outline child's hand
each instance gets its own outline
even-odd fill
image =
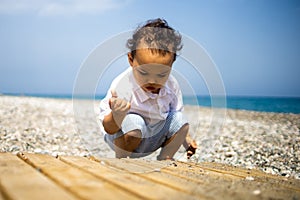
[[[121,124],[123,120],[130,108],[130,103],[124,99],[118,98],[117,94],[114,90],[111,92],[112,96],[109,100],[109,104],[112,111],[112,112],[115,122],[119,125]]]
[[[183,145],[185,147],[187,154],[187,158],[190,159],[190,157],[196,153],[197,148],[197,144],[195,140],[191,138],[190,134],[188,133],[184,142]]]

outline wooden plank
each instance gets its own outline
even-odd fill
[[[140,176],[165,184],[169,184],[169,186],[182,190],[188,191],[197,194],[205,195],[207,198],[216,199],[231,199],[234,197],[243,199],[244,196],[251,196],[252,200],[253,199],[257,198],[252,194],[252,190],[250,190],[245,193],[245,190],[228,190],[235,181],[244,180],[240,177],[226,174],[221,176],[219,173],[211,172],[207,172],[201,169],[187,165],[183,165],[183,164],[179,162],[169,161],[148,161],[141,159],[124,159],[118,160],[102,159],[114,166],[117,167],[126,169],[129,164],[132,165],[130,168],[131,169],[137,168],[137,165],[141,165],[144,167],[149,167],[148,170],[152,168],[160,171],[161,173],[157,174],[153,173],[149,173],[145,170],[148,173],[139,173]]]
[[[300,192],[300,180],[293,179],[276,175],[268,174],[258,170],[254,169],[245,169],[237,167],[227,165],[218,163],[200,163],[198,164],[193,164],[194,166],[211,171],[217,172],[223,174],[235,174],[245,178],[250,177],[252,177],[255,181],[262,182],[267,182],[271,184],[276,184],[280,187],[285,187],[287,190]]]
[[[141,165],[145,167],[154,168],[158,168],[162,171],[166,173],[172,174],[172,175],[192,181],[198,182],[205,173],[204,169],[197,167],[195,167],[192,165],[181,162],[169,161],[161,161],[137,159],[130,159],[132,160],[128,160],[128,162],[131,162],[137,165]],[[244,177],[233,175],[235,174],[223,174],[222,178],[225,179],[231,180],[244,178]],[[220,174],[217,172],[211,171],[209,176],[218,176],[219,178]],[[190,173],[188,172],[193,172],[193,176],[192,177]]]
[[[113,168],[106,164],[102,162],[97,162],[82,158],[78,157],[67,156],[63,156],[59,158],[65,162],[73,166],[77,166],[79,168],[89,172],[98,177],[107,181],[111,182],[117,186],[131,192],[136,194],[143,199],[189,199],[196,199],[200,198],[205,199],[210,199],[202,195],[198,195],[191,193],[191,190],[185,192],[181,190],[171,188],[164,184],[160,185],[156,182],[146,179],[136,175],[136,174]],[[135,165],[137,171],[143,169],[142,166],[139,170]],[[161,172],[154,172],[155,174],[159,174]],[[119,160],[118,158],[113,160]]]
[[[36,168],[40,169],[40,171],[54,181],[59,185],[67,189],[77,196],[83,199],[93,200],[106,199],[139,199],[135,196],[123,190],[121,190],[117,187],[106,181],[104,181],[84,171],[77,168],[71,166],[51,156],[46,155],[32,154],[27,153],[21,156],[28,163]]]
[[[165,168],[169,166],[168,162],[159,161],[162,163],[166,163],[167,164],[159,165],[152,164],[153,160],[152,162],[151,160],[151,165],[145,164],[147,165],[141,165],[140,160],[136,159],[113,159],[101,158],[97,158],[95,159],[100,161],[98,162],[104,162],[116,168],[120,169],[145,177],[145,175],[151,174],[151,176],[155,178],[152,179],[155,179],[154,181],[161,182],[159,181],[162,177],[162,179],[161,183],[166,184],[168,184],[173,181],[163,179],[164,174],[165,175],[171,177],[175,179],[179,178],[182,179],[182,178],[187,180],[188,181],[193,181],[200,184],[204,182],[199,179],[195,179],[192,177],[184,177],[177,173],[172,173],[166,172]],[[155,175],[158,175],[157,180],[156,178]],[[158,173],[151,173],[153,172],[160,172]]]
[[[252,190],[256,188],[263,188],[259,191],[270,199],[274,198],[285,199],[300,199],[300,181],[295,179],[288,178],[270,174],[265,173],[261,171],[254,169],[246,169],[223,164],[215,163],[189,163],[188,165],[191,165],[200,169],[203,169],[210,172],[219,173],[219,176],[226,174],[234,175],[242,177],[241,181],[237,181],[233,182],[232,186],[237,190],[241,189],[242,190]],[[184,165],[188,163],[178,162]]]
[[[138,159],[115,159],[101,158],[101,159],[70,156],[64,156],[57,158],[48,155],[28,154],[18,154],[24,161],[12,154],[4,153],[0,153],[0,200],[37,199],[117,199],[225,199],[300,199],[300,181],[293,179],[267,174],[257,170],[251,170],[214,163],[187,163],[175,161],[158,161]]]
[[[190,164],[204,169],[211,170],[216,172],[230,174],[242,177],[245,177],[251,175],[263,176],[271,178],[278,177],[270,174],[267,174],[261,171],[253,169],[245,169],[237,167],[227,165],[219,163],[214,163],[205,162],[201,163],[192,163]]]
[[[129,171],[132,173],[162,185],[165,185],[174,189],[195,195],[196,195],[200,198],[213,199],[225,199],[227,194],[226,189],[222,192],[214,192],[220,189],[218,180],[213,180],[213,183],[204,178],[203,174],[196,172],[189,176],[185,176],[180,173],[180,169],[177,170],[177,172],[172,172],[166,171],[166,169],[170,163],[167,161],[157,161],[161,165],[151,165],[156,161],[152,161],[147,165],[141,165],[137,164],[142,161],[138,159],[116,159],[98,158],[102,161],[99,162],[104,162],[113,167],[120,169]],[[232,184],[229,181],[228,184]],[[222,181],[225,183],[225,180]],[[214,187],[209,186],[213,185]],[[136,169],[136,171],[133,170]],[[230,197],[227,198],[230,199]]]
[[[0,195],[3,199],[17,200],[22,199],[39,200],[44,199],[42,200],[64,199],[73,200],[78,199],[48,179],[36,170],[13,154],[7,153],[0,153],[0,175],[0,188],[2,195]]]
[[[198,184],[198,189],[196,190],[205,191],[205,195],[218,199],[245,199],[245,197],[249,197],[251,199],[270,199],[274,198],[287,199],[295,199],[300,198],[299,192],[290,188],[286,188],[285,185],[281,185],[280,182],[273,182],[252,180],[246,178],[251,177],[248,173],[242,175],[243,169],[239,168],[231,171],[218,171],[211,166],[210,170],[205,170],[197,165],[193,165],[192,163],[170,162],[174,164],[165,165],[165,162],[157,161],[145,161],[141,159],[124,159],[120,160],[112,160],[110,161],[114,166],[119,167],[123,165],[125,161],[131,163],[131,165],[143,165],[145,167],[151,165],[153,167],[162,167],[160,171],[164,172],[159,174],[161,178],[155,176],[151,173],[142,174],[143,177],[157,179],[161,181],[168,180],[168,176],[165,176],[165,173],[169,173],[173,174],[177,172],[182,179],[188,179],[189,177],[193,177],[198,180],[202,180],[202,184]],[[174,185],[180,186],[188,190],[193,191],[193,187],[191,187],[187,184],[182,185],[180,181],[181,180],[173,181],[169,180]],[[197,181],[190,179],[190,183],[196,183]],[[264,173],[259,176],[263,177]]]

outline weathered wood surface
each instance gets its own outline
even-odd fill
[[[112,159],[104,158],[65,156],[54,157],[47,155],[23,153],[16,155],[8,153],[0,153],[0,200],[36,200],[46,200],[51,199],[62,200],[75,199],[73,200],[114,199],[231,199],[285,199],[300,200],[300,181],[298,180],[266,174],[257,170],[251,170],[233,167],[225,165],[213,163],[200,163],[200,164],[171,161],[151,161],[140,159]]]

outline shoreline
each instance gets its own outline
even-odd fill
[[[300,114],[275,113],[228,109],[212,109],[208,107],[192,106],[187,105],[184,112],[190,123],[190,132],[192,136],[197,142],[199,148],[196,153],[191,159],[192,162],[212,162],[223,163],[248,168],[256,168],[268,173],[300,179]],[[16,153],[21,151],[54,155],[75,155],[79,156],[92,155],[96,155],[102,157],[114,157],[113,153],[106,144],[95,121],[95,113],[82,116],[81,126],[78,126],[78,118],[74,118],[73,104],[72,99],[61,99],[23,96],[12,96],[0,95],[0,151]],[[182,147],[174,157],[186,162],[184,149]],[[147,158],[154,159],[156,152]],[[85,99],[81,102],[87,102]]]
[[[300,97],[294,96],[254,96],[244,95],[246,96],[238,95],[228,95],[230,96],[220,97],[221,99],[226,98],[226,107],[217,103],[213,108],[228,109],[248,111],[262,112],[273,113],[296,114],[300,114]],[[5,94],[0,94],[0,96],[23,97],[44,98],[48,99],[69,100],[80,100],[99,101],[105,97],[105,95],[87,96],[80,96],[73,98],[73,94],[42,94],[26,93],[22,94],[14,93],[3,93]],[[183,96],[185,106],[197,106],[207,108],[212,108],[211,104],[212,96],[208,95],[198,95],[194,96],[188,95]],[[217,95],[215,101],[218,102],[218,97]],[[270,107],[268,106],[274,104],[274,105]],[[267,101],[273,101],[271,102],[266,102]]]

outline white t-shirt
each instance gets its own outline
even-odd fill
[[[133,75],[132,68],[130,67],[114,79],[109,89],[105,98],[101,100],[100,107],[100,115],[99,117],[102,125],[104,117],[110,113],[111,111],[109,104],[109,100],[112,96],[111,92],[112,90],[116,91],[118,98],[122,98],[130,102],[131,106],[129,113],[136,113],[140,115],[145,119],[147,124],[155,124],[161,121],[166,119],[170,111],[182,111],[183,105],[182,94],[180,88],[176,79],[171,75],[169,77],[164,86],[160,90],[158,94],[154,94],[150,92],[146,92],[137,84]],[[105,133],[104,129],[101,130]]]

